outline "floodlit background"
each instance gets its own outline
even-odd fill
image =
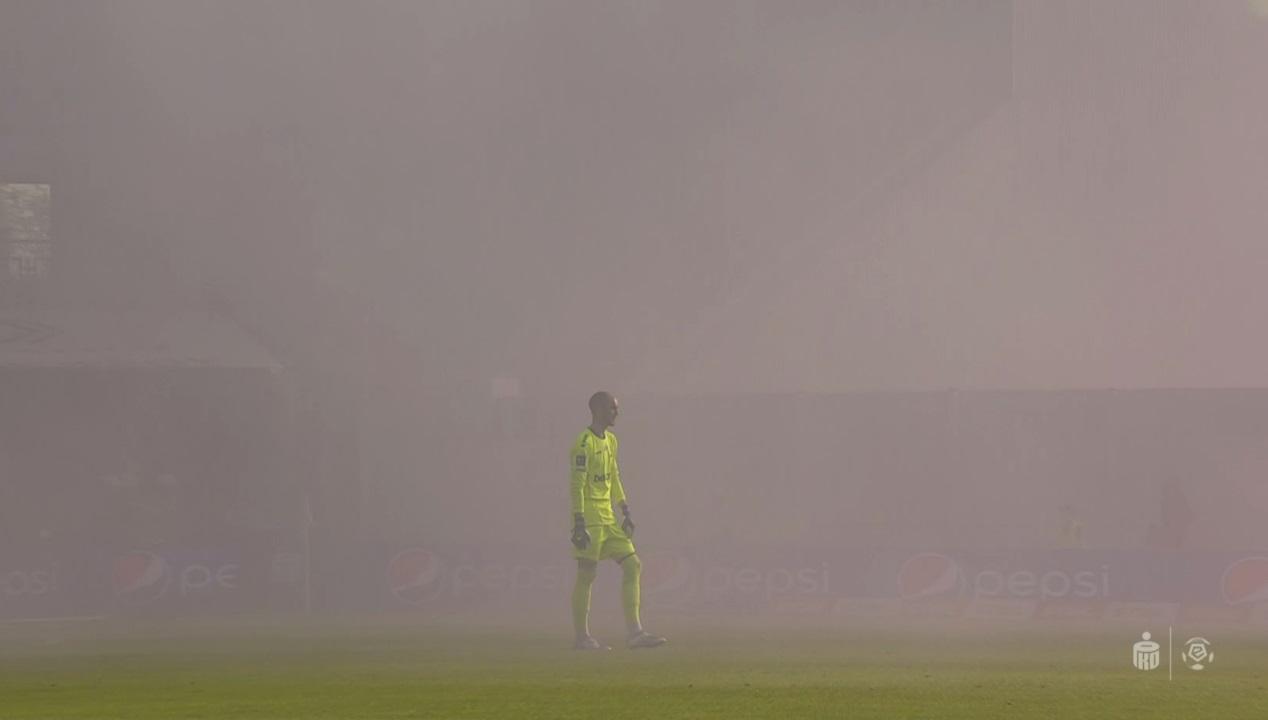
[[[1259,325],[1268,265],[1268,11],[1262,2],[964,0],[960,2],[737,2],[0,0],[0,342],[0,562],[8,617],[172,611],[444,608],[534,603],[562,614],[571,580],[565,457],[597,388],[621,398],[622,468],[647,566],[647,611],[695,607],[833,612],[850,599],[1001,597],[1040,605],[1052,601],[1183,603],[1249,622],[1268,593],[1263,509],[1268,501],[1268,340]]]

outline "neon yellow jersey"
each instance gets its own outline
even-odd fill
[[[572,515],[583,514],[587,525],[616,524],[612,508],[614,503],[624,502],[626,498],[621,482],[617,461],[618,441],[616,435],[609,429],[602,438],[587,428],[579,434],[572,447],[569,460],[571,473],[570,492],[570,504]]]

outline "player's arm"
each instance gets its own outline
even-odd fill
[[[618,459],[618,442],[615,435],[613,435],[612,446],[612,461],[610,491],[613,505],[621,510],[623,518],[621,524],[622,529],[628,534],[632,534],[634,530],[634,525],[631,519],[626,495],[621,480]]]
[[[583,444],[578,442],[572,448],[569,455],[570,477],[570,508],[573,519],[573,529],[571,541],[576,546],[584,549],[589,543],[589,536],[585,529],[584,508],[584,496],[588,467],[588,455]]]
[[[584,496],[588,472],[588,464],[589,460],[587,451],[583,442],[579,441],[573,445],[569,455],[570,477],[570,510],[574,517],[584,513]]]

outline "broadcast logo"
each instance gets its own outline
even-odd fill
[[[1186,641],[1184,650],[1181,655],[1182,659],[1191,670],[1199,671],[1209,666],[1215,659],[1214,653],[1211,649],[1211,642],[1201,637],[1194,637]]]
[[[1147,632],[1142,633],[1141,640],[1133,643],[1132,664],[1136,669],[1146,671],[1153,670],[1159,667],[1161,659],[1161,645],[1152,639],[1151,633]]]

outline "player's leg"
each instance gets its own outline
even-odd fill
[[[571,601],[576,647],[589,650],[589,645],[598,645],[589,634],[588,619],[593,585],[597,575],[597,561],[579,557],[577,561],[577,574]]]
[[[643,629],[640,616],[641,594],[640,582],[642,569],[642,564],[636,553],[632,540],[618,528],[614,528],[606,542],[604,557],[612,557],[622,567],[622,598],[627,630],[627,646],[631,648],[642,648],[655,647],[665,643],[666,639],[647,632]]]
[[[592,587],[595,581],[598,563],[603,556],[606,538],[605,528],[600,525],[587,528],[591,541],[585,548],[574,548],[573,553],[577,561],[577,574],[572,599],[572,609],[575,637],[575,648],[584,650],[611,649],[589,635],[588,619],[591,602]]]
[[[641,593],[640,582],[642,566],[637,554],[632,553],[616,560],[622,569],[622,598],[627,634],[632,636],[642,631],[640,615]]]
[[[642,626],[639,614],[641,597],[640,580],[642,566],[637,554],[633,553],[618,559],[623,575],[623,603],[627,628],[627,648],[648,648],[657,647],[667,642],[666,638],[647,632]]]

